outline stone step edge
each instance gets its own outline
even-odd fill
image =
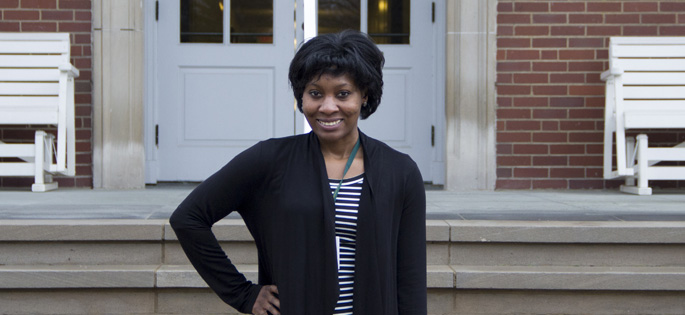
[[[465,266],[431,265],[427,267],[427,288],[476,289],[562,290],[677,291],[685,291],[685,267],[585,267],[563,266],[538,267],[520,266]],[[54,266],[0,266],[0,289],[63,289],[86,288],[207,288],[205,283],[190,265],[91,266],[52,265]],[[257,276],[257,265],[237,265],[238,269],[251,281],[256,282]]]
[[[685,222],[679,221],[658,222],[630,221],[507,221],[485,220],[472,221],[464,220],[427,220],[426,225],[428,242],[499,242],[516,243],[525,242],[548,243],[605,243],[646,244],[655,243],[664,244],[685,243]],[[156,220],[118,219],[116,220],[0,220],[0,241],[25,242],[34,241],[176,241],[177,239],[167,220]],[[241,219],[226,219],[217,223],[213,229],[219,241],[245,241],[249,242],[254,241]]]

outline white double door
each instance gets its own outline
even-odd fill
[[[156,27],[156,102],[154,111],[157,121],[156,181],[202,181],[238,154],[260,140],[302,133],[304,120],[294,106],[294,99],[287,80],[288,67],[297,46],[303,40],[302,23],[293,19],[302,17],[303,0],[292,1],[242,0],[243,8],[239,2],[221,1],[159,0],[159,17]],[[445,82],[435,77],[435,27],[432,21],[431,2],[413,0],[409,9],[410,27],[409,44],[379,44],[385,56],[383,100],[376,113],[359,124],[362,131],[411,156],[417,162],[426,182],[442,183],[445,177],[434,168],[441,168],[441,145],[431,139],[435,120],[445,116],[436,114],[438,98],[435,85]],[[254,21],[261,20],[273,26],[259,29]],[[360,7],[360,20],[368,14],[367,5]],[[214,18],[220,22],[205,23],[200,20]],[[368,25],[362,21],[360,29],[366,32]],[[352,1],[338,1],[343,5]]]

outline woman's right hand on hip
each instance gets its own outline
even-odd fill
[[[274,285],[267,285],[262,287],[252,309],[252,314],[257,315],[280,315],[280,301],[277,296],[278,296],[278,288]]]

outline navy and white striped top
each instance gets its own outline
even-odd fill
[[[354,279],[355,259],[357,216],[363,181],[363,174],[355,177],[343,180],[342,184],[337,196],[337,200],[335,206],[336,212],[335,216],[336,238],[339,242],[339,275],[340,295],[334,313],[352,315]],[[329,179],[330,187],[332,194],[334,193],[340,180]]]

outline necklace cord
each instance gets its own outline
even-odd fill
[[[353,161],[360,146],[360,140],[359,137],[351,153],[350,157],[349,157],[344,170],[343,175],[336,189],[333,197],[334,199],[334,204],[337,200],[337,196],[342,184],[343,180]]]

